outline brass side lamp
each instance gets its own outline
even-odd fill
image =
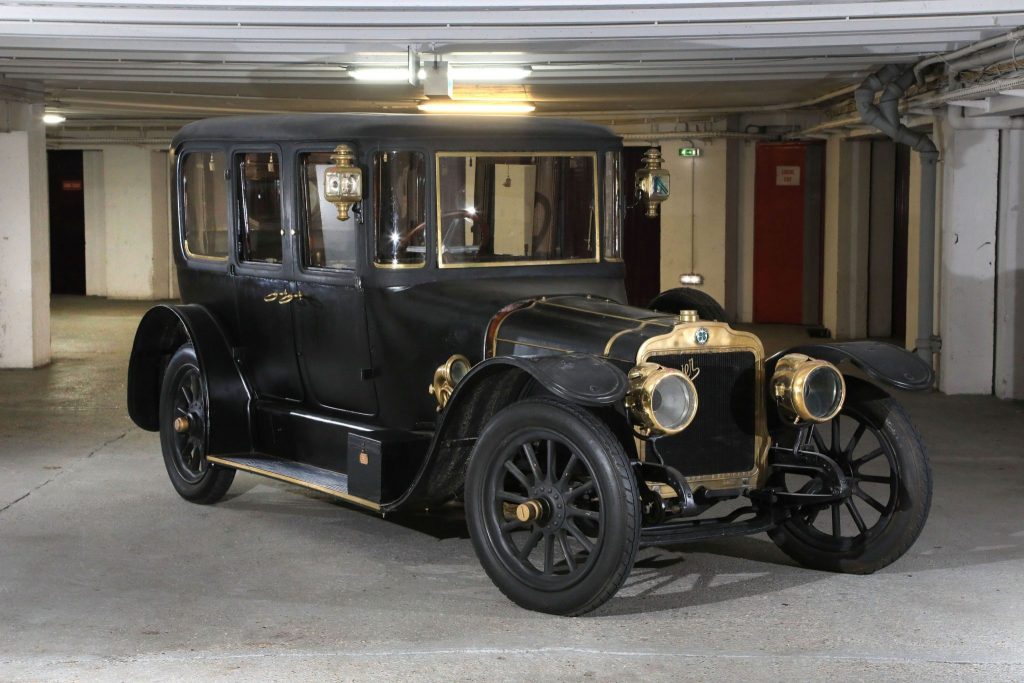
[[[347,144],[340,144],[335,149],[331,157],[335,165],[327,168],[325,172],[324,185],[324,197],[337,207],[339,221],[348,221],[350,207],[362,200],[362,169],[355,164],[355,150]]]

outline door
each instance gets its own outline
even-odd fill
[[[812,325],[820,322],[823,153],[819,143],[759,143],[756,152],[754,230],[754,321],[758,323],[782,323]]]
[[[296,353],[293,328],[294,285],[291,280],[293,271],[291,260],[283,257],[290,252],[290,236],[287,215],[282,209],[288,198],[282,195],[281,156],[277,150],[236,150],[231,156],[234,194],[235,250],[236,262],[235,287],[241,362],[258,398],[298,402],[304,398]]]
[[[297,291],[301,296],[292,307],[295,322],[298,357],[306,392],[306,401],[312,408],[324,408],[368,415],[377,413],[377,405],[368,339],[363,290],[356,272],[358,235],[365,225],[363,211],[351,210],[346,221],[339,220],[337,209],[323,196],[323,182],[325,169],[333,165],[329,152],[300,153],[297,167],[299,194],[295,205],[300,216],[299,261],[296,278]]]

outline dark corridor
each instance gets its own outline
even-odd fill
[[[61,151],[47,152],[49,187],[50,252],[51,292],[55,294],[71,294],[84,295],[86,291],[85,258],[85,231],[82,151]]]
[[[642,166],[645,147],[624,147],[623,152],[623,187],[626,194],[626,209],[624,217],[623,253],[625,264],[625,286],[629,304],[645,308],[660,292],[660,235],[661,217],[647,218],[643,204],[638,203],[632,192],[634,174]]]

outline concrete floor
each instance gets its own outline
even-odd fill
[[[53,305],[54,364],[39,370],[0,373],[0,680],[125,680],[293,678],[438,680],[651,679],[939,680],[944,679],[1024,680],[1024,405],[983,397],[902,395],[930,447],[936,486],[931,518],[920,540],[902,560],[873,576],[832,575],[798,568],[763,535],[687,546],[679,551],[646,550],[621,593],[593,615],[569,620],[526,612],[505,600],[482,573],[460,518],[383,520],[309,492],[241,473],[225,502],[208,508],[187,503],[174,494],[164,471],[157,436],[133,427],[123,406],[126,360],[137,320],[148,304],[58,298]],[[792,332],[770,328],[768,346]]]

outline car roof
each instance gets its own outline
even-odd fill
[[[339,113],[250,116],[233,116],[205,119],[185,125],[173,139],[172,148],[192,140],[208,141],[300,141],[354,139],[405,139],[416,138],[439,139],[494,139],[504,137],[590,142],[621,143],[620,138],[604,126],[579,121],[527,116],[444,116],[417,114]]]

